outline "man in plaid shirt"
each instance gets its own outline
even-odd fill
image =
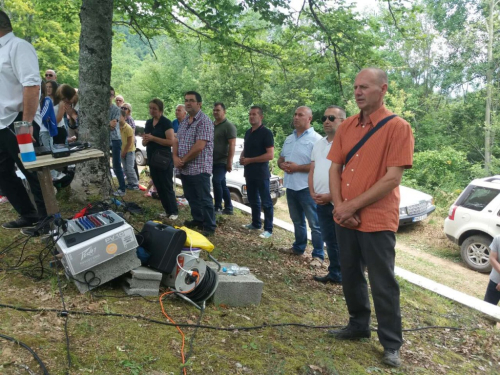
[[[184,225],[202,230],[205,236],[213,235],[216,227],[213,202],[210,192],[210,178],[213,167],[213,150],[214,128],[213,124],[209,117],[201,111],[202,103],[201,95],[194,91],[187,91],[185,95],[185,108],[188,115],[179,125],[176,142],[173,147],[173,156],[174,164],[180,173],[185,197],[188,201],[191,209],[192,220],[185,221]]]

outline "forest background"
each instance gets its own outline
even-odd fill
[[[333,104],[345,107],[349,116],[357,112],[352,87],[355,75],[362,67],[377,66],[389,73],[389,91],[386,97],[387,107],[407,120],[413,128],[415,139],[414,168],[405,173],[403,184],[433,194],[439,207],[446,208],[471,179],[500,173],[500,151],[496,137],[500,127],[498,115],[499,93],[499,61],[500,43],[499,0],[461,0],[373,1],[374,7],[360,12],[350,2],[309,0],[237,1],[233,0],[153,1],[114,0],[111,85],[132,105],[134,119],[148,119],[148,102],[156,96],[165,102],[165,115],[173,120],[176,105],[183,102],[183,92],[194,89],[202,94],[205,112],[210,114],[213,102],[220,101],[226,103],[228,119],[236,124],[240,138],[248,127],[248,110],[251,105],[262,105],[265,115],[264,123],[274,132],[277,158],[285,137],[292,132],[292,120],[295,107],[307,104],[314,112],[313,126],[322,134],[321,117],[325,108]],[[79,87],[80,0],[0,0],[0,6],[12,18],[15,34],[36,46],[42,74],[47,68],[57,70],[58,82]]]

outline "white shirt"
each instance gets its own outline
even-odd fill
[[[330,193],[329,186],[329,170],[331,165],[331,161],[326,158],[331,148],[333,141],[329,143],[326,136],[315,143],[311,155],[311,161],[314,161],[313,184],[314,189],[315,193],[320,194],[326,194]]]
[[[59,123],[58,122],[57,127],[63,128],[64,126],[65,128],[64,115],[63,117]],[[60,103],[54,106],[54,111],[56,115],[56,118],[59,110],[59,107]]]
[[[0,38],[0,129],[7,127],[14,121],[19,112],[23,111],[23,88],[31,86],[40,86],[41,80],[37,55],[33,46],[29,43],[10,32]],[[39,125],[41,122],[40,111],[36,110],[35,120]]]

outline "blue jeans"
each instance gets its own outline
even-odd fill
[[[264,230],[272,234],[273,224],[273,204],[270,193],[270,183],[269,179],[264,180],[256,179],[250,179],[246,178],[247,196],[251,207],[252,215],[252,225],[257,228],[261,228],[262,225],[260,215],[262,206],[264,213]]]
[[[339,248],[336,237],[335,226],[332,213],[333,209],[333,205],[329,203],[325,205],[317,205],[317,215],[322,237],[326,245],[328,257],[329,257],[329,265],[328,269],[329,275],[333,280],[341,282],[342,278],[341,271]]]
[[[114,172],[118,180],[120,190],[125,191],[126,188],[125,183],[124,175],[121,163],[121,152],[122,140],[111,140],[112,152],[112,163]]]
[[[122,158],[122,166],[124,170],[125,174],[127,178],[127,183],[129,187],[138,187],[138,179],[134,169],[135,156],[135,152],[127,152],[125,158]]]
[[[215,231],[216,226],[213,202],[210,192],[210,175],[207,173],[202,173],[197,175],[187,175],[181,174],[181,178],[184,194],[189,203],[193,220],[200,223],[203,223],[203,229],[209,231]]]
[[[212,179],[214,198],[214,206],[215,210],[222,210],[222,200],[224,200],[224,206],[225,210],[233,212],[233,207],[231,201],[230,192],[226,185],[226,164],[213,164],[213,172]]]
[[[294,225],[295,235],[295,241],[293,244],[293,249],[299,254],[304,254],[307,244],[307,232],[305,219],[307,218],[308,223],[311,230],[311,234],[313,247],[312,257],[324,260],[323,240],[321,234],[318,222],[318,218],[316,210],[316,204],[310,195],[309,189],[307,188],[296,191],[287,188],[286,193],[288,206],[291,219]]]

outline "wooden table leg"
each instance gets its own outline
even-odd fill
[[[59,213],[59,209],[57,203],[54,188],[50,171],[49,167],[45,167],[40,171],[38,169],[37,174],[41,188],[48,216],[49,215],[53,215]]]

